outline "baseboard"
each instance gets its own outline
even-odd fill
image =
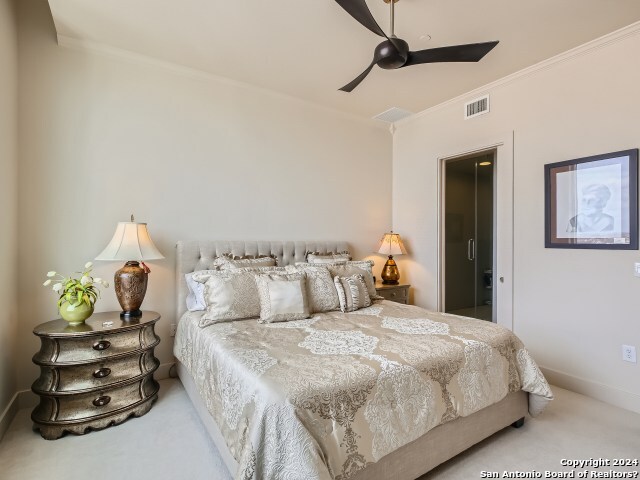
[[[0,416],[0,442],[5,434],[19,409],[18,404],[18,392],[16,392],[5,409]]]
[[[171,363],[165,363],[160,365],[158,369],[155,373],[154,376],[156,380],[161,380],[166,379],[171,377],[171,369],[175,367],[175,363],[173,362],[169,362]]]
[[[568,390],[585,395],[598,400],[636,413],[640,413],[640,395],[622,390],[596,382],[551,369],[540,367],[543,373],[549,383]]]

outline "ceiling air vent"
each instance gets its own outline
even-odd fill
[[[465,119],[469,119],[475,117],[488,113],[489,113],[489,95],[479,98],[473,100],[465,104]]]
[[[373,119],[379,120],[384,122],[393,123],[413,115],[413,112],[394,107],[373,117]]]

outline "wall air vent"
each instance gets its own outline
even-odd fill
[[[397,107],[392,107],[392,108],[373,117],[373,119],[389,123],[393,123],[413,115],[413,112],[401,109]]]
[[[475,117],[488,113],[489,113],[489,94],[480,98],[475,99],[465,104],[465,119],[469,119]]]

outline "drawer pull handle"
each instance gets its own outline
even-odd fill
[[[97,407],[105,406],[106,405],[110,402],[111,398],[112,397],[106,396],[101,396],[93,400],[93,405]]]
[[[93,373],[93,376],[96,378],[104,378],[110,375],[111,371],[111,369],[104,367],[106,368],[101,368],[97,370]]]
[[[396,292],[392,292],[391,295],[392,297],[396,297],[397,295],[397,293]]]
[[[102,341],[97,342],[93,345],[93,349],[99,351],[103,351],[109,348],[110,348],[111,344],[110,342],[105,340],[100,340]]]

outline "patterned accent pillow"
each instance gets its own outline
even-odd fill
[[[219,256],[214,261],[214,266],[219,268],[221,270],[226,270],[247,267],[257,267],[270,266],[272,267],[277,265],[276,259],[270,256],[261,256],[253,258],[236,257],[232,258],[228,256]]]
[[[333,263],[344,263],[351,260],[351,257],[348,252],[338,253],[332,253],[322,254],[315,252],[308,252],[306,256],[307,262],[310,263],[328,264]]]
[[[268,323],[306,319],[310,314],[307,296],[306,282],[304,273],[291,273],[287,274],[260,274],[256,276],[256,281],[260,302],[260,323]]]
[[[186,298],[186,305],[188,310],[193,312],[196,311],[202,311],[206,309],[206,303],[204,297],[204,284],[198,282],[193,279],[193,275],[196,273],[202,273],[207,274],[218,270],[203,270],[201,271],[193,272],[185,274],[185,279],[188,289],[188,294]]]
[[[371,300],[364,280],[364,276],[360,274],[356,274],[346,277],[335,276],[334,281],[340,303],[340,308],[342,312],[351,312],[371,305]]]
[[[260,314],[260,303],[255,278],[256,272],[252,270],[220,270],[207,273],[195,272],[192,279],[204,285],[204,298],[206,305],[205,314],[200,318],[199,327],[205,327],[220,322],[225,321],[249,318],[257,318]]]
[[[372,269],[374,262],[370,260],[364,261],[352,261],[341,264],[328,264],[326,265],[332,276],[342,276],[344,277],[359,274],[363,275],[368,292],[371,299],[382,299],[383,297],[379,296],[376,291],[372,273]]]
[[[337,293],[332,276],[328,269],[323,265],[305,264],[294,266],[286,266],[287,271],[292,273],[299,272],[306,274],[306,286],[310,309],[311,313],[334,311],[340,309],[340,305]]]

